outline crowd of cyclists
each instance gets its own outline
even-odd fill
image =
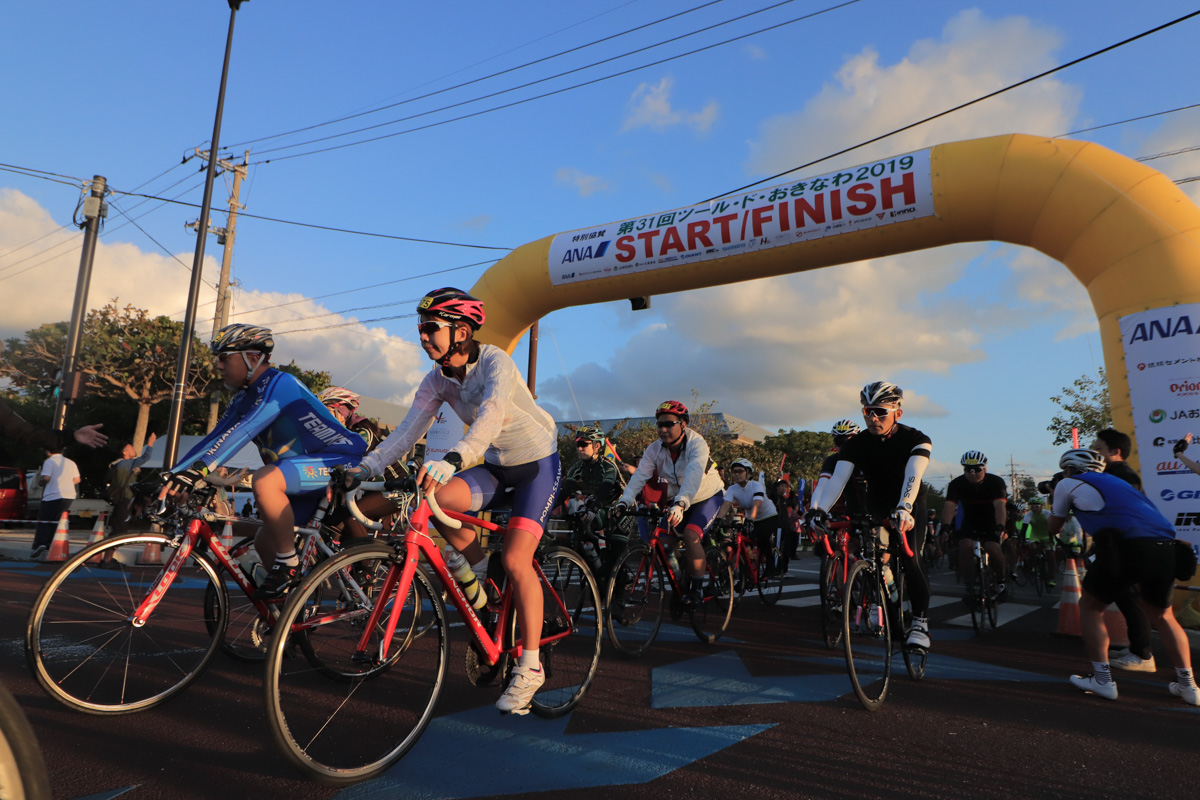
[[[585,425],[574,431],[578,460],[562,475],[555,422],[537,403],[508,353],[474,338],[487,319],[482,301],[450,286],[428,293],[417,306],[420,346],[435,366],[423,377],[404,421],[387,437],[358,411],[359,396],[338,386],[313,396],[297,379],[270,366],[274,340],[268,328],[244,324],[227,325],[211,342],[224,384],[237,392],[220,422],[165,475],[164,496],[177,502],[247,442],[256,442],[266,465],[254,473],[252,487],[263,523],[255,545],[267,572],[256,597],[277,598],[295,587],[300,577],[292,533],[325,495],[331,468],[346,464],[350,482],[380,476],[396,477],[410,472],[403,460],[429,429],[444,402],[467,424],[463,438],[441,459],[412,466],[417,484],[449,511],[470,513],[509,508],[501,560],[514,589],[522,653],[497,706],[502,713],[525,713],[544,676],[539,654],[543,598],[532,563],[553,511],[566,507],[596,541],[609,537],[609,548],[628,539],[638,524],[625,516],[651,493],[660,496],[668,524],[682,542],[683,608],[696,607],[705,595],[705,543],[716,521],[737,514],[758,546],[782,554],[767,570],[784,574],[798,549],[797,530],[817,531],[834,519],[861,515],[880,527],[884,580],[891,586],[893,566],[904,568],[913,616],[903,646],[928,653],[934,641],[929,622],[930,586],[922,557],[927,540],[965,565],[978,541],[987,552],[1001,599],[1008,593],[1008,582],[1036,551],[1046,554],[1054,586],[1058,544],[1081,522],[1096,544],[1096,560],[1083,582],[1082,628],[1093,672],[1070,679],[1083,690],[1115,699],[1101,612],[1118,600],[1131,618],[1131,649],[1115,662],[1121,668],[1153,670],[1148,628],[1158,628],[1177,673],[1169,691],[1192,705],[1200,704],[1184,636],[1169,608],[1176,553],[1173,529],[1127,480],[1129,439],[1104,431],[1093,447],[1063,454],[1058,486],[1040,487],[1053,497],[1049,511],[1040,496],[1019,511],[1009,500],[1004,479],[988,472],[986,455],[974,449],[962,455],[963,474],[950,481],[942,509],[927,508],[925,474],[933,451],[929,435],[902,423],[904,391],[886,380],[869,383],[860,392],[862,424],[842,419],[831,430],[834,445],[807,500],[793,497],[785,478],[769,492],[746,458],[718,466],[683,403],[668,399],[653,411],[657,436],[634,465],[618,461],[601,429]],[[486,585],[489,560],[474,531],[438,524],[438,533]],[[401,511],[382,496],[372,495],[362,509],[373,520]],[[343,544],[369,541],[368,532],[352,520],[334,520],[344,526]]]

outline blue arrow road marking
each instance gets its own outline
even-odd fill
[[[822,702],[834,700],[850,692],[851,688],[845,672],[795,676],[752,677],[736,652],[730,651],[654,669],[652,675],[652,708],[703,707],[791,702]]]
[[[565,734],[570,715],[550,721],[533,716],[501,716],[492,705],[434,719],[414,749],[380,778],[345,789],[336,795],[337,800],[436,800],[641,783],[649,782],[774,726],[769,724],[702,728],[678,728],[594,734]],[[456,768],[454,764],[459,755],[469,761],[469,768]]]

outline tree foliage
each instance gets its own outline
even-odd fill
[[[1072,443],[1072,428],[1078,428],[1080,443],[1091,442],[1098,431],[1112,426],[1112,417],[1107,382],[1104,369],[1100,368],[1097,376],[1083,375],[1070,386],[1064,388],[1060,394],[1049,398],[1062,409],[1053,417],[1047,430],[1054,434],[1053,444],[1058,445]]]
[[[294,360],[286,365],[274,365],[277,370],[291,374],[300,380],[313,394],[317,394],[332,385],[332,378],[329,372],[320,370],[310,370],[299,367]]]
[[[85,318],[77,369],[87,377],[85,396],[134,402],[138,415],[130,438],[138,448],[145,439],[152,408],[172,398],[182,325],[164,316],[151,317],[147,311],[127,305],[121,309],[115,300],[98,309],[91,310]],[[26,332],[24,338],[9,338],[0,354],[0,375],[7,378],[29,399],[40,405],[53,407],[57,373],[61,367],[68,324],[57,321]],[[191,363],[185,387],[185,400],[201,399],[216,376],[215,361],[205,346],[194,337]],[[124,433],[109,428],[110,435],[117,436]],[[85,404],[76,401],[76,413]],[[72,424],[88,424],[72,419]]]

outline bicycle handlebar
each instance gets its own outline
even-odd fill
[[[422,500],[426,501],[432,513],[441,523],[450,528],[455,529],[462,527],[462,523],[446,515],[438,505],[434,494],[423,494],[412,478],[405,478],[396,480],[365,482],[361,483],[358,488],[373,491],[397,491],[412,492],[416,494],[418,503]],[[363,514],[356,504],[355,493],[347,491],[346,496],[346,505],[351,515],[361,524],[370,530],[377,531],[382,530],[383,526],[381,522],[370,519]]]

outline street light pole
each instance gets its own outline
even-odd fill
[[[178,453],[178,443],[182,421],[183,404],[186,394],[187,376],[192,354],[191,350],[208,228],[223,112],[224,99],[228,75],[236,13],[243,0],[228,0],[231,12],[229,22],[223,67],[209,155],[196,244],[187,307],[184,320],[168,424],[163,462],[165,469],[173,466]]]

